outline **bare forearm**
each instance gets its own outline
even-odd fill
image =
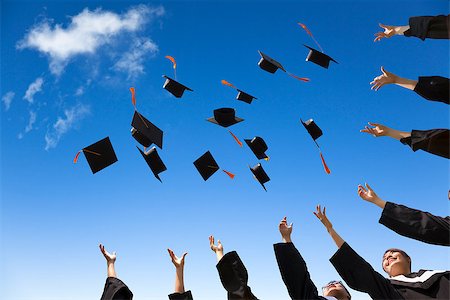
[[[112,263],[108,262],[107,265],[107,273],[108,277],[112,277],[116,278],[117,276],[115,270],[115,268],[114,263]]]
[[[376,205],[382,209],[384,209],[385,205],[386,205],[386,201],[383,200],[379,198],[378,198],[376,199],[372,202],[372,203]]]
[[[392,138],[399,140],[403,138],[406,138],[411,136],[411,132],[406,132],[390,128],[387,133],[386,135]]]
[[[396,76],[395,79],[394,83],[397,85],[410,90],[414,90],[418,82],[417,80],[413,80]]]
[[[223,255],[223,251],[216,251],[215,254],[216,252],[217,262],[218,262],[222,259]]]
[[[175,293],[183,293],[185,292],[184,283],[184,269],[182,268],[178,268],[176,269],[175,288]]]
[[[398,35],[404,35],[404,32],[408,30],[409,28],[410,30],[410,26],[408,25],[404,25],[406,26],[396,26],[394,29],[395,34]]]
[[[338,248],[342,248],[341,247],[345,242],[333,228],[329,228],[331,229],[327,229],[328,233],[329,233],[333,240],[336,244]]]

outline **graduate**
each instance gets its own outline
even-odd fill
[[[381,32],[376,32],[374,42],[379,41],[384,38],[389,38],[395,35],[402,35],[407,37],[411,37],[411,36],[419,38],[424,41],[426,38],[437,39],[450,39],[449,22],[449,15],[440,15],[436,16],[425,16],[409,17],[409,25],[399,26],[395,26],[379,24],[379,26],[385,31]]]
[[[449,129],[413,130],[411,132],[407,132],[393,129],[381,124],[368,122],[371,127],[367,126],[359,132],[369,133],[375,137],[386,136],[399,140],[403,145],[409,145],[413,151],[421,150],[446,158],[450,158],[449,150],[450,144]]]
[[[171,249],[167,249],[168,252],[171,258],[171,260],[176,269],[175,284],[175,292],[169,295],[168,296],[170,300],[193,300],[192,294],[190,290],[185,291],[184,284],[184,269],[185,257],[187,254],[187,252],[183,253],[181,257],[177,257]]]
[[[422,76],[415,80],[404,78],[387,71],[386,71],[382,65],[381,70],[382,74],[374,78],[370,84],[372,85],[371,89],[377,91],[386,84],[394,84],[413,91],[424,98],[431,101],[436,101],[450,104],[450,79],[439,76]]]
[[[364,200],[374,204],[382,209],[382,213],[380,218],[379,223],[384,225],[390,229],[401,235],[427,243],[446,246],[450,246],[450,217],[441,217],[415,209],[382,200],[366,182],[366,188],[358,184],[358,195]]]
[[[292,242],[291,235],[293,228],[292,224],[288,225],[286,217],[284,217],[279,224],[279,230],[282,237],[282,242],[274,245],[275,256],[280,270],[281,276],[285,284],[289,294],[292,300],[303,299],[307,299],[314,300],[318,299],[339,300],[350,300],[352,297],[341,281],[331,281],[322,288],[323,296],[319,296],[317,289],[311,279],[304,260]]]
[[[383,276],[374,270],[373,267],[360,256],[344,241],[334,229],[331,222],[327,219],[325,206],[322,212],[320,205],[318,205],[314,213],[325,227],[336,244],[338,248],[335,254],[331,257],[330,261],[343,279],[351,288],[369,294],[372,299],[419,299],[423,300],[430,299],[450,299],[450,271],[419,270],[419,272],[411,272],[411,258],[403,251],[399,249],[389,249],[385,251],[382,260],[382,266],[384,271],[389,275],[388,279]]]
[[[107,277],[104,289],[101,300],[132,300],[133,296],[132,292],[129,289],[125,283],[118,279],[115,269],[116,254],[114,251],[112,254],[105,250],[104,245],[100,244],[99,247],[101,252],[105,258],[107,263]]]
[[[223,246],[219,239],[216,246],[214,240],[214,235],[209,237],[210,246],[211,250],[216,254],[217,262],[216,266],[223,286],[227,292],[227,300],[259,300],[252,292],[251,289],[248,285],[248,274],[245,266],[238,255],[236,251],[233,251],[223,254]]]

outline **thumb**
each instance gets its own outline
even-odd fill
[[[384,75],[387,76],[387,71],[383,68],[385,67],[381,66],[381,70]]]
[[[189,253],[186,252],[184,253],[183,253],[182,258],[184,261],[185,256]]]
[[[365,183],[366,186],[369,191],[373,192],[373,190],[368,183]]]

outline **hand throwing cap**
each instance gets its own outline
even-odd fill
[[[131,125],[132,127],[131,131],[132,135],[139,143],[145,147],[149,147],[153,143],[157,145],[158,147],[162,149],[163,137],[163,131],[156,126],[148,120],[142,115],[139,112],[135,111],[132,121]]]

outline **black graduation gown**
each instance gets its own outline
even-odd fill
[[[318,291],[311,279],[305,262],[293,243],[279,243],[274,245],[274,249],[276,258],[282,278],[285,284],[289,294],[292,300],[305,299],[315,300],[318,299],[327,299],[318,295]]]
[[[107,277],[104,289],[101,299],[102,300],[132,300],[133,296],[132,292],[129,289],[126,284],[119,279],[114,277]]]
[[[413,17],[409,18],[409,24],[410,28],[404,32],[404,36],[410,37],[412,36],[417,37],[423,40],[426,38],[439,39],[450,39],[449,26],[449,15],[439,15],[437,16],[423,16]]]
[[[418,82],[414,90],[415,92],[427,100],[443,102],[443,103],[450,104],[450,84],[449,86],[450,79],[445,77],[437,76],[431,76],[427,77],[419,77]]]
[[[435,216],[427,212],[424,212],[401,205],[389,202],[387,202],[380,218],[379,223],[384,225],[390,229],[401,235],[431,244],[450,246],[450,217],[444,217]]]
[[[217,267],[221,281],[224,287],[228,291],[228,300],[257,300],[257,297],[253,295],[249,286],[248,285],[248,274],[246,269],[243,263],[238,255],[236,251],[231,251],[224,255],[218,263],[216,267]]]
[[[446,158],[450,158],[449,149],[450,138],[448,129],[433,129],[431,130],[412,130],[410,137],[400,139],[400,142],[411,147],[413,151],[422,150]]]
[[[170,300],[193,300],[192,294],[190,290],[187,291],[183,293],[173,293],[169,295],[168,296]]]
[[[373,269],[372,266],[361,257],[345,242],[332,257],[330,261],[340,275],[351,288],[363,292],[368,293],[372,299],[384,299],[409,299],[413,300],[440,299],[444,299],[448,300],[450,297],[450,290],[449,271],[440,271],[429,278],[424,273],[431,271],[422,270],[417,273],[412,273],[406,276],[397,276],[391,279],[387,279]]]

